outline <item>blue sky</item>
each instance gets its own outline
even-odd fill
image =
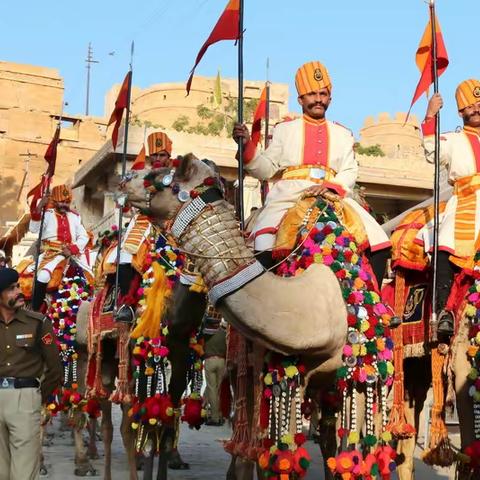
[[[254,80],[264,80],[266,58],[270,57],[270,80],[289,83],[291,95],[290,108],[298,112],[293,81],[296,69],[306,61],[317,59],[325,63],[329,69],[334,85],[333,102],[328,117],[352,128],[357,135],[366,116],[386,112],[407,111],[419,76],[414,60],[415,52],[428,19],[428,6],[423,0],[378,0],[323,2],[316,0],[245,0],[245,77]],[[85,60],[88,42],[93,44],[94,58],[100,62],[92,67],[90,114],[103,115],[104,94],[113,83],[120,83],[128,69],[130,42],[135,40],[134,83],[142,88],[159,82],[185,81],[198,51],[226,4],[228,0],[115,0],[84,0],[76,2],[55,0],[25,0],[4,3],[0,20],[0,60],[56,67],[64,78],[69,113],[83,113],[85,101]],[[454,93],[457,84],[465,78],[480,77],[478,37],[478,0],[437,0],[437,10],[450,59],[450,66],[440,80],[440,89],[446,101],[442,119],[442,130],[454,129],[460,122],[455,108]],[[199,75],[214,76],[220,66],[223,77],[236,77],[236,50],[232,42],[223,42],[210,47],[197,70]],[[423,118],[426,102],[422,97],[412,112]]]

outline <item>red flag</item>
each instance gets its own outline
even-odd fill
[[[195,69],[201,60],[209,46],[221,40],[238,40],[240,34],[239,29],[240,7],[240,0],[229,0],[228,4],[220,17],[205,43],[203,45],[197,55],[196,60],[189,77],[186,86],[187,96],[189,93]]]
[[[54,176],[56,164],[57,153],[57,149],[60,138],[60,123],[56,129],[52,140],[47,148],[44,158],[47,163],[47,169],[45,175],[50,179]]]
[[[141,170],[145,168],[146,156],[145,145],[143,145],[141,150],[137,156],[131,168],[131,170]]]
[[[251,140],[256,147],[260,139],[261,135],[261,125],[262,119],[266,119],[267,109],[267,86],[265,86],[262,92],[258,103],[255,112],[252,125]]]
[[[29,191],[27,195],[27,199],[32,196],[32,200],[30,204],[30,211],[35,213],[37,203],[44,195],[47,190],[51,177],[48,177],[46,174],[41,177],[40,183],[34,187]]]
[[[421,77],[416,88],[411,104],[410,109],[420,96],[427,91],[434,80],[433,75],[433,48],[432,25],[432,16],[435,15],[435,31],[437,46],[437,70],[438,76],[442,75],[446,69],[449,63],[448,56],[442,34],[439,22],[435,14],[430,9],[430,18],[423,35],[416,53],[416,62],[418,67],[421,72]]]
[[[131,71],[129,71],[126,76],[122,84],[116,101],[115,102],[115,107],[112,113],[107,126],[109,126],[113,123],[115,123],[112,133],[112,142],[114,150],[116,149],[118,138],[118,133],[122,118],[124,109],[128,107],[128,95],[129,87],[131,79]]]

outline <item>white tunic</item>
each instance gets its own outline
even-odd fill
[[[82,223],[80,215],[74,212],[69,211],[64,214],[67,220],[64,225],[59,225],[56,213],[54,209],[46,209],[42,233],[41,237],[42,241],[60,242],[68,247],[70,245],[78,247],[79,253],[73,256],[78,265],[91,273],[90,263],[86,254],[85,249],[89,241],[89,236]],[[65,257],[59,254],[46,264],[43,268],[51,274],[55,268]],[[33,233],[39,233],[41,221],[30,220],[29,230]],[[64,242],[66,234],[71,238],[71,242]],[[33,263],[26,271],[34,271],[34,265]],[[43,259],[43,252],[40,256],[39,261],[41,263]],[[60,231],[64,228],[68,229],[68,233]]]
[[[272,141],[268,148],[253,155],[251,144],[245,148],[245,169],[250,175],[260,180],[268,180],[281,175],[288,167],[313,167],[317,165],[328,170],[330,174],[324,184],[344,197],[344,201],[351,205],[361,218],[369,240],[370,248],[374,251],[391,246],[388,237],[373,217],[351,197],[358,173],[358,166],[353,149],[354,139],[352,134],[348,129],[329,121],[318,122],[304,117],[302,118],[278,124],[275,128]],[[269,193],[264,208],[258,216],[249,239],[254,242],[254,250],[265,250],[274,248],[276,231],[285,213],[296,204],[304,190],[318,183],[309,179],[291,180],[281,179],[276,181]]]
[[[443,133],[440,137],[440,164],[447,168],[449,183],[454,186],[454,193],[448,201],[439,226],[439,249],[446,251],[459,257],[471,256],[475,253],[474,244],[480,230],[480,171],[480,141],[478,133],[467,128],[456,132]],[[459,244],[455,234],[459,201],[458,189],[461,184],[467,184],[466,194],[471,193],[475,203],[472,207],[472,215],[466,217],[466,227],[470,223],[472,237],[469,248]],[[427,120],[421,125],[424,137],[424,145],[427,161],[434,163],[435,142],[434,137],[435,122],[433,118]],[[432,224],[429,229],[425,228],[420,231],[417,237],[417,242],[423,243],[427,252],[432,249]]]

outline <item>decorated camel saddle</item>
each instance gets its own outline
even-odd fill
[[[382,302],[367,261],[362,252],[366,236],[356,219],[340,201],[317,198],[303,199],[295,210],[287,213],[298,220],[281,227],[277,242],[277,266],[274,273],[266,272],[255,258],[238,229],[232,206],[225,201],[210,169],[199,161],[183,161],[174,169],[161,169],[148,177],[148,186],[155,190],[145,204],[145,173],[139,172],[127,183],[129,201],[140,208],[147,209],[156,222],[170,221],[172,235],[181,250],[192,256],[207,288],[210,301],[236,330],[260,346],[272,351],[266,358],[262,373],[261,405],[256,408],[255,435],[246,427],[245,416],[241,415],[228,450],[257,458],[267,477],[286,478],[291,474],[303,477],[308,466],[308,455],[302,445],[302,411],[306,400],[305,387],[320,375],[335,379],[341,414],[341,451],[329,459],[328,465],[332,472],[352,479],[381,477],[388,480],[394,467],[395,453],[389,444],[392,436],[388,428],[386,394],[393,381],[393,346],[389,331],[390,313]],[[364,419],[357,418],[357,394],[358,389],[363,390],[366,400],[365,434],[361,434]],[[376,429],[373,416],[375,411],[381,415],[380,429]]]

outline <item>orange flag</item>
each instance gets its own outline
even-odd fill
[[[267,88],[266,85],[262,91],[258,104],[256,108],[252,125],[251,140],[256,147],[260,139],[261,135],[261,125],[262,119],[266,118],[267,110]]]
[[[190,73],[186,86],[187,95],[189,94],[194,73],[196,67],[199,63],[210,45],[222,40],[238,40],[240,34],[239,29],[240,7],[240,0],[229,0],[229,1],[224,11],[220,17],[205,43],[203,45],[197,55],[195,63]]]
[[[118,133],[122,118],[124,109],[128,108],[128,104],[129,100],[128,95],[132,72],[130,70],[126,76],[123,82],[121,87],[116,101],[115,102],[115,107],[112,113],[107,126],[109,126],[114,123],[115,123],[112,133],[112,142],[114,150],[116,149],[118,138]]]
[[[146,156],[145,145],[143,145],[142,148],[136,158],[131,168],[131,170],[141,170],[145,168]]]
[[[434,80],[433,75],[433,47],[432,24],[432,15],[435,19],[435,30],[437,46],[437,70],[438,76],[442,75],[446,69],[449,63],[448,56],[442,34],[439,22],[431,8],[430,13],[430,18],[423,35],[416,53],[416,63],[421,73],[421,77],[416,88],[411,104],[410,109],[422,94],[427,92]]]

